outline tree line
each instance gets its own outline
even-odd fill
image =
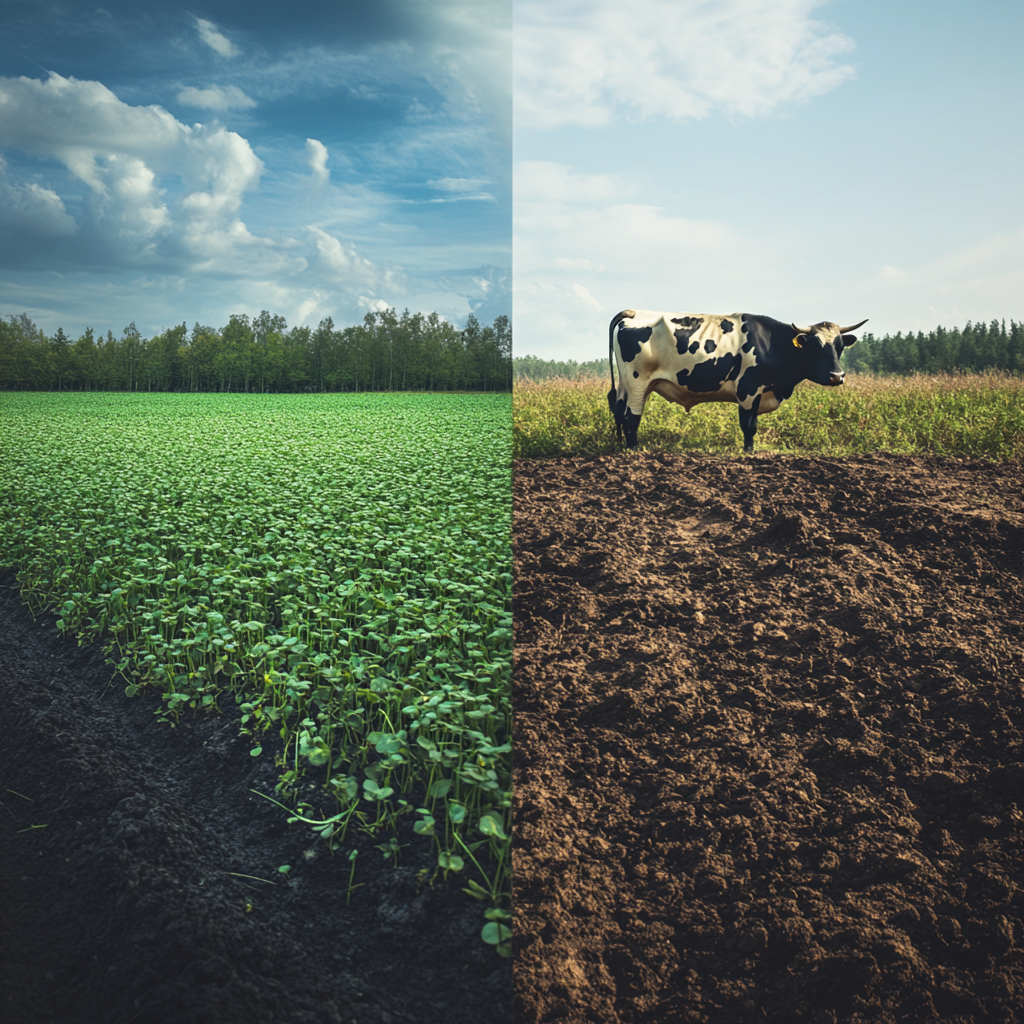
[[[434,314],[389,310],[367,313],[360,324],[338,329],[328,317],[316,327],[288,327],[284,317],[264,311],[251,320],[247,315],[232,315],[227,325],[218,329],[196,323],[190,332],[185,322],[146,339],[132,322],[118,339],[111,331],[98,335],[90,328],[73,340],[61,328],[49,338],[25,314],[0,318],[0,388],[7,390],[237,392],[416,391],[510,391],[512,384],[512,336],[510,319],[503,315],[486,327],[470,314],[463,330]]]
[[[558,378],[569,380],[583,380],[595,377],[608,377],[609,365],[607,358],[578,362],[574,360],[560,361],[542,359],[536,356],[529,355],[513,358],[513,372],[515,380],[529,380],[537,382]]]
[[[1016,373],[1024,372],[1024,322],[994,320],[990,324],[968,322],[963,329],[938,327],[929,332],[886,334],[879,338],[871,333],[864,334],[857,345],[843,351],[842,362],[848,371],[864,373],[902,375],[943,372],[979,372],[987,370],[1004,370]],[[608,378],[608,360],[601,358],[585,362],[546,360],[530,355],[512,359],[513,375],[516,380],[528,379],[536,382],[558,378],[576,380],[598,377]]]
[[[864,334],[857,345],[843,353],[842,361],[848,371],[879,374],[909,375],[914,373],[975,372],[990,370],[1004,370],[1016,373],[1024,372],[1024,323],[1011,320],[1008,329],[1006,321],[993,320],[989,324],[968,322],[963,329],[938,327],[928,332],[886,334],[879,339],[870,333]]]

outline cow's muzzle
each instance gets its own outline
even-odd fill
[[[841,372],[839,373],[831,373],[829,383],[828,381],[828,386],[834,386],[843,385],[845,374]]]

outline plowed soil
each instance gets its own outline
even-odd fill
[[[1021,466],[906,457],[718,459],[641,454],[516,465],[516,921],[515,1015],[518,1022],[853,1022],[1024,1022],[1024,756]]]
[[[251,759],[234,716],[204,714],[171,728],[154,715],[161,701],[141,696],[128,700],[99,649],[60,639],[51,615],[34,622],[5,573],[0,578],[0,1014],[3,1024],[480,1024],[511,1021],[511,965],[480,940],[483,906],[460,893],[458,880],[431,882],[437,854],[407,826],[403,860],[393,869],[373,846],[381,839],[360,838],[351,898],[349,848],[334,855],[307,825],[286,823],[286,813],[250,791],[274,795],[273,750]]]

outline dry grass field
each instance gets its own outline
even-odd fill
[[[988,458],[1002,461],[1024,455],[1024,380],[1005,373],[881,377],[851,374],[842,388],[831,389],[804,382],[777,412],[759,418],[755,451],[840,456],[878,452]],[[518,458],[611,454],[620,449],[606,401],[609,379],[595,378],[579,381],[520,382],[514,393],[514,454]],[[733,405],[710,404],[697,407],[690,413],[653,395],[648,401],[639,433],[641,447],[683,453],[733,454],[743,449],[737,413]]]

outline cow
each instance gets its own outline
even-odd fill
[[[624,310],[611,319],[609,330],[609,357],[612,381],[607,401],[615,420],[618,439],[629,448],[637,447],[637,432],[648,396],[653,392],[687,409],[704,402],[737,403],[745,453],[752,452],[758,415],[774,411],[791,396],[797,384],[806,379],[824,386],[840,386],[845,375],[838,362],[843,349],[857,343],[852,332],[868,321],[845,327],[825,321],[805,328],[783,323],[766,316],[738,313],[723,315]],[[618,386],[615,379],[616,361],[619,373]]]

